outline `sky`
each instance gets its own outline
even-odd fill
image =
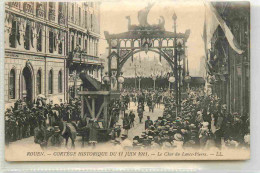
[[[188,29],[190,29],[191,33],[186,45],[187,45],[187,55],[189,62],[189,68],[191,76],[202,76],[200,68],[201,57],[204,56],[204,44],[202,38],[205,11],[204,4],[201,0],[173,0],[169,1],[165,0],[157,1],[146,0],[142,1],[137,0],[127,1],[118,0],[116,1],[102,1],[100,8],[100,24],[101,34],[100,45],[99,50],[103,57],[107,57],[107,43],[104,36],[104,31],[108,31],[110,34],[114,34],[128,31],[128,24],[126,16],[130,16],[132,24],[138,25],[138,11],[146,7],[149,2],[155,2],[155,4],[150,11],[148,15],[148,23],[152,25],[153,24],[157,24],[160,16],[163,16],[165,20],[165,31],[173,31],[173,22],[172,17],[175,11],[177,18],[177,32],[181,32],[183,33]],[[141,56],[147,56],[143,52]]]

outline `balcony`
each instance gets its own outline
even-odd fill
[[[33,2],[24,2],[24,8],[23,9],[25,13],[33,14],[34,13],[33,10]]]
[[[77,52],[75,53],[71,53],[73,61],[73,63],[82,63],[87,64],[91,63],[89,64],[101,63],[103,62],[102,59],[101,59],[98,57],[90,55],[89,54],[88,56],[86,52],[81,53]]]

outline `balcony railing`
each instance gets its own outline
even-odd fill
[[[85,64],[90,63],[101,63],[103,62],[102,59],[101,59],[98,57],[90,55],[87,55],[86,52],[81,53],[77,52],[75,53],[73,53],[73,62],[82,63],[87,63]]]

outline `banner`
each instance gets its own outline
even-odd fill
[[[226,24],[225,22],[210,2],[205,2],[206,6],[207,14],[207,26],[210,26],[207,31],[208,45],[210,45],[210,41],[212,37],[218,26],[220,26],[222,29],[224,33],[226,38],[227,38],[229,44],[232,49],[239,54],[242,54],[244,51],[240,49],[239,44],[238,46],[237,42],[230,29]]]

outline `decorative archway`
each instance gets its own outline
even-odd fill
[[[166,31],[164,27],[165,21],[162,15],[160,22],[156,25],[149,25],[147,22],[147,14],[150,12],[144,10],[144,16],[139,16],[140,18],[144,18],[145,24],[139,21],[139,25],[131,25],[131,20],[129,16],[125,17],[128,21],[128,31],[123,33],[115,34],[109,34],[106,30],[104,33],[106,39],[109,46],[108,48],[109,52],[108,59],[108,74],[111,81],[119,77],[122,68],[126,61],[135,54],[142,51],[148,52],[149,51],[159,54],[161,60],[161,56],[167,61],[174,72],[176,78],[178,77],[177,70],[178,65],[177,58],[177,52],[178,42],[181,42],[183,50],[185,53],[187,39],[188,39],[190,34],[190,30],[186,30],[185,33],[176,33],[176,20],[177,18],[175,14],[173,15],[174,27],[174,32]],[[183,75],[187,75],[185,73],[186,64],[185,66],[185,58],[183,61]],[[117,86],[117,91],[119,88]]]
[[[122,69],[122,68],[128,59],[134,55],[135,54],[141,52],[145,51],[144,50],[136,49],[138,50],[133,50],[132,53],[130,53],[123,58],[119,63],[119,67],[117,73],[120,74],[120,73]],[[172,70],[174,70],[174,63],[173,61],[168,55],[161,51],[157,50],[155,50],[151,49],[150,51],[149,49],[149,52],[153,52],[158,54],[162,56],[169,64]]]

